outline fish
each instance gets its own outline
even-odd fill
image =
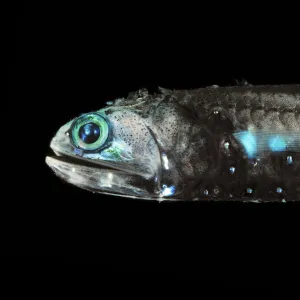
[[[256,85],[245,84],[221,87],[216,85],[187,90],[182,89],[174,90],[159,87],[156,92],[150,93],[144,88],[131,92],[125,97],[106,102],[105,106],[98,110],[81,114],[59,128],[49,144],[55,155],[46,157],[46,163],[58,177],[71,184],[91,192],[138,199],[164,201],[236,201],[261,203],[268,202],[289,202],[300,201],[300,84]]]

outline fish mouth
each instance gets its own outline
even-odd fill
[[[117,166],[113,167],[113,163],[97,162],[99,161],[83,158],[85,157],[74,156],[67,154],[54,150],[55,156],[47,156],[46,159],[46,163],[51,167],[53,163],[56,165],[60,164],[71,165],[74,167],[78,168],[82,167],[91,168],[104,168],[114,170],[118,170]]]
[[[73,156],[54,150],[56,156],[46,156],[46,163],[54,172],[58,177],[67,182],[80,188],[94,192],[132,198],[152,199],[156,199],[160,196],[155,191],[155,184],[153,179],[153,175],[141,172],[129,166],[125,163],[119,163],[107,161],[96,160],[92,160],[81,157]]]

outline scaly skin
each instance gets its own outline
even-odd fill
[[[108,120],[110,128],[110,140],[97,152],[90,154],[83,151],[79,157],[72,144],[70,136],[65,137],[64,132],[70,128],[69,122],[58,132],[51,145],[54,150],[62,154],[79,158],[80,163],[57,160],[48,158],[48,163],[56,173],[64,179],[83,188],[93,191],[143,199],[172,200],[228,200],[264,202],[271,201],[300,201],[300,85],[284,85],[282,86],[257,86],[211,87],[194,90],[179,90],[175,91],[160,89],[160,94],[148,95],[146,90],[130,93],[127,99],[117,99],[110,105],[98,111]],[[71,167],[76,170],[75,174],[70,171]],[[88,166],[87,161],[93,165]]]
[[[180,169],[186,170],[185,177],[184,198],[230,199],[234,200],[247,199],[265,201],[299,200],[300,186],[300,85],[290,85],[288,86],[253,86],[214,88],[210,88],[187,91],[164,91],[166,95],[171,95],[174,100],[187,111],[186,120],[193,120],[193,130],[197,132],[194,137],[187,148],[183,152],[187,154],[183,160],[177,159],[176,166],[181,164]],[[250,158],[234,135],[235,132],[248,131],[258,133],[261,137],[270,132],[274,135],[283,133],[287,136],[293,134],[295,140],[289,149],[293,151],[273,152],[266,149],[256,157]],[[287,158],[290,154],[294,160],[291,165],[287,164]],[[230,167],[234,166],[234,174],[230,174]],[[249,194],[246,188],[250,188],[254,191]],[[278,187],[283,189],[282,193],[277,192]],[[198,140],[202,140],[199,146],[196,144]],[[228,149],[224,146],[229,143]]]

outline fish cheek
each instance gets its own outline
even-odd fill
[[[113,143],[117,144],[122,146],[125,152],[130,155],[132,159],[127,161],[129,163],[133,163],[139,168],[143,168],[145,172],[153,174],[154,177],[157,172],[158,164],[160,162],[159,153],[156,143],[153,140],[153,138],[143,118],[142,118],[137,114],[129,110],[121,110],[119,111],[115,111],[109,115],[109,118],[112,126],[113,132]]]

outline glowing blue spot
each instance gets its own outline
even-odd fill
[[[75,148],[74,151],[75,154],[81,156],[82,156],[83,152],[81,149]]]
[[[163,189],[162,192],[162,196],[170,196],[174,194],[175,192],[175,186],[171,186],[169,187],[164,184],[162,185]]]
[[[292,156],[287,156],[287,162],[288,164],[292,164],[293,163],[293,159]]]
[[[252,133],[248,132],[241,132],[239,138],[240,140],[243,145],[244,146],[247,153],[250,158],[254,156],[256,154],[257,150],[257,144],[255,136]]]
[[[281,189],[283,188],[277,187],[276,192],[278,193],[282,193],[283,190]]]
[[[225,149],[228,150],[229,148],[229,142],[225,142],[224,145]]]
[[[249,188],[247,188],[247,193],[250,194],[253,192],[253,189]]]
[[[285,140],[281,137],[277,135],[278,136],[271,137],[268,142],[268,145],[272,152],[273,151],[285,151],[286,145]]]
[[[207,189],[203,191],[204,196],[205,195],[208,195],[209,193]]]
[[[234,174],[235,170],[235,167],[230,167],[230,169],[229,169],[231,174]]]

